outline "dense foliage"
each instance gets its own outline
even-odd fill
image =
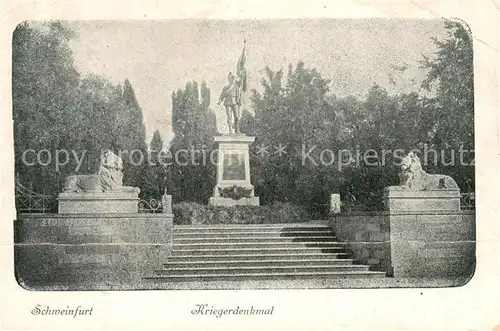
[[[191,202],[182,202],[173,205],[174,221],[175,224],[257,224],[280,223],[290,223],[307,222],[310,218],[306,210],[303,206],[299,206],[288,203],[283,203],[277,202],[263,206],[235,206],[230,208],[219,206],[213,206]]]
[[[143,187],[147,168],[139,160],[141,153],[144,158],[147,154],[145,129],[142,111],[136,99],[134,91],[128,79],[122,84],[114,85],[100,76],[92,75],[81,77],[73,66],[72,52],[69,46],[70,38],[75,37],[72,32],[58,22],[47,23],[34,28],[27,22],[19,25],[13,33],[13,74],[12,78],[15,157],[15,170],[23,183],[32,183],[35,191],[55,194],[59,192],[64,178],[71,173],[95,173],[98,168],[101,149],[111,149],[116,153],[129,150],[129,154],[123,154],[124,168],[124,184]],[[57,151],[68,151],[68,155],[59,153],[60,159],[64,162],[67,156],[68,163],[57,168],[55,162]],[[41,154],[42,166],[36,161],[36,154],[45,149],[48,150]],[[73,153],[83,160],[83,164],[79,169]],[[25,160],[35,165],[29,165],[23,162],[23,152],[31,150],[25,156]]]
[[[187,82],[185,89],[180,89],[172,94],[172,126],[175,136],[170,145],[169,151],[170,155],[167,167],[167,191],[173,196],[174,202],[187,201],[195,201],[201,203],[207,203],[215,185],[215,165],[210,162],[209,156],[214,148],[213,137],[217,134],[217,130],[215,113],[209,108],[210,100],[210,92],[204,81],[199,88],[197,82]]]
[[[437,52],[433,58],[424,57],[421,64],[423,69],[427,70],[427,76],[421,86],[429,92],[425,96],[414,93],[391,95],[376,84],[369,90],[364,100],[348,97],[340,99],[329,88],[329,81],[314,69],[308,69],[301,60],[295,67],[289,66],[287,74],[266,68],[266,74],[262,81],[262,91],[252,90],[252,112],[245,112],[243,131],[258,137],[253,147],[252,172],[257,194],[265,204],[274,201],[286,201],[306,205],[314,215],[322,215],[327,211],[329,194],[339,191],[345,204],[350,209],[378,210],[382,208],[382,191],[384,187],[397,184],[398,161],[402,155],[412,149],[420,150],[426,172],[452,175],[456,179],[462,191],[469,192],[474,189],[474,167],[470,165],[474,155],[474,125],[472,42],[467,31],[457,22],[445,21],[448,35],[444,41],[433,39],[437,47]],[[460,154],[461,149],[467,151]]]

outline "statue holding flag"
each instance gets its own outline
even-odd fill
[[[237,64],[236,75],[230,72],[228,75],[228,84],[223,88],[217,104],[220,105],[223,103],[226,111],[229,135],[215,136],[214,141],[217,145],[217,161],[216,182],[213,195],[209,201],[209,205],[220,206],[253,205],[259,205],[259,197],[254,196],[254,187],[251,182],[250,171],[250,146],[255,140],[255,136],[249,136],[240,133],[240,115],[241,97],[247,88],[247,77],[245,69],[245,42]]]
[[[237,64],[236,73],[236,77],[230,71],[228,75],[228,84],[223,88],[217,103],[219,106],[222,102],[225,107],[226,111],[229,134],[240,134],[239,122],[240,118],[241,94],[242,92],[246,92],[247,86],[247,81],[246,72],[244,66],[246,60],[245,57],[245,49],[246,41],[244,41],[244,46]]]

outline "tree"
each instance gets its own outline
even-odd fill
[[[123,106],[120,109],[115,118],[119,123],[119,134],[116,135],[113,147],[119,151],[127,151],[128,153],[123,156],[124,170],[124,182],[128,185],[141,187],[141,174],[147,166],[146,158],[147,152],[145,126],[143,120],[142,110],[136,100],[135,93],[129,81],[126,79],[122,87],[123,91],[121,97]]]
[[[442,41],[432,38],[437,47],[437,51],[434,58],[424,57],[421,64],[423,68],[428,70],[428,75],[421,85],[428,90],[434,92],[434,97],[428,102],[432,105],[423,114],[422,119],[428,129],[429,143],[439,151],[450,151],[445,160],[439,159],[438,164],[433,170],[439,172],[443,171],[455,177],[462,190],[472,190],[474,186],[474,168],[461,163],[458,155],[451,156],[451,150],[458,150],[462,147],[465,151],[474,151],[474,92],[473,69],[473,51],[471,34],[467,27],[456,21],[446,20],[444,23],[447,30],[446,38]],[[470,163],[474,157],[474,153],[467,153],[464,159],[465,163]],[[444,166],[442,161],[453,162],[454,166]]]
[[[155,130],[153,134],[153,136],[150,143],[150,151],[153,152],[160,152],[163,148],[163,142],[159,130]]]
[[[163,142],[159,131],[155,130],[151,139],[149,152],[148,161],[142,174],[143,175],[141,192],[143,197],[159,199],[163,193],[165,188],[165,166],[159,158],[163,147]]]
[[[172,194],[174,201],[194,201],[206,203],[211,195],[215,182],[215,165],[211,164],[209,157],[214,148],[213,137],[217,134],[216,119],[215,115],[209,107],[210,99],[210,91],[207,87],[203,81],[199,90],[197,82],[187,82],[185,89],[180,89],[172,94],[172,118],[174,137],[170,145],[170,151],[173,158],[172,164],[168,169],[169,181],[167,191]]]
[[[65,28],[58,22],[45,23],[41,28],[33,28],[30,23],[25,22],[18,25],[13,33],[12,46],[12,85],[15,158],[15,170],[20,176],[22,181],[26,183],[32,183],[35,190],[51,192],[58,191],[59,187],[60,174],[55,171],[53,162],[50,166],[28,165],[23,163],[22,156],[24,151],[33,150],[49,149],[53,156],[55,149],[63,149],[70,146],[72,131],[76,123],[70,119],[79,111],[75,102],[79,80],[79,75],[73,67],[72,52],[67,42],[74,36],[73,32]]]
[[[332,188],[336,184],[337,178],[335,170],[321,162],[317,153],[312,156],[315,161],[303,160],[304,150],[316,146],[318,152],[328,148],[334,150],[337,145],[337,138],[340,133],[334,109],[327,98],[329,80],[322,77],[316,69],[308,69],[301,60],[294,69],[290,64],[285,78],[282,69],[275,72],[266,67],[266,76],[262,81],[263,93],[253,90],[251,99],[254,117],[250,119],[250,113],[245,115],[245,123],[250,123],[257,138],[252,148],[252,167],[256,192],[264,203],[275,201],[288,201],[308,206],[313,212],[325,209],[325,205],[317,201],[327,201]]]
[[[77,171],[81,173],[95,173],[98,169],[101,149],[111,148],[116,152],[137,150],[134,155],[146,156],[145,129],[141,109],[136,99],[132,86],[128,80],[117,86],[102,77],[93,74],[81,77],[73,66],[73,56],[68,42],[77,36],[58,22],[36,23],[24,22],[17,27],[13,35],[13,105],[15,160],[15,168],[23,183],[33,184],[33,190],[56,194],[61,191],[63,181],[68,175]],[[141,179],[142,165],[135,165],[130,162],[130,155],[122,155],[124,162],[124,184],[142,187]],[[46,165],[27,165],[22,160],[23,153],[31,149],[35,151],[48,150],[53,160]],[[63,150],[70,154],[74,152],[84,159],[84,164],[79,170],[74,158],[70,156],[68,164],[59,169],[54,166],[54,159],[57,150]]]

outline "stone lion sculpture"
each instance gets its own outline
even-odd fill
[[[399,175],[400,179],[400,189],[419,190],[451,189],[459,190],[459,188],[454,179],[447,175],[435,174],[428,174],[423,169],[419,157],[413,152],[411,152],[403,158],[401,165],[401,171]]]
[[[95,192],[130,192],[139,193],[139,189],[134,187],[123,186],[123,175],[122,171],[123,167],[123,162],[121,157],[106,149],[101,155],[101,160],[99,170],[97,174],[89,175],[73,175],[67,177],[64,188],[64,192],[86,193]]]

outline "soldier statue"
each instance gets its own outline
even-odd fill
[[[240,89],[241,85],[241,81],[240,77],[236,76],[235,77],[230,71],[227,77],[229,84],[223,88],[217,103],[219,106],[222,102],[224,104],[226,111],[229,133],[234,134],[232,133],[240,134],[239,122],[240,116],[241,96]]]

